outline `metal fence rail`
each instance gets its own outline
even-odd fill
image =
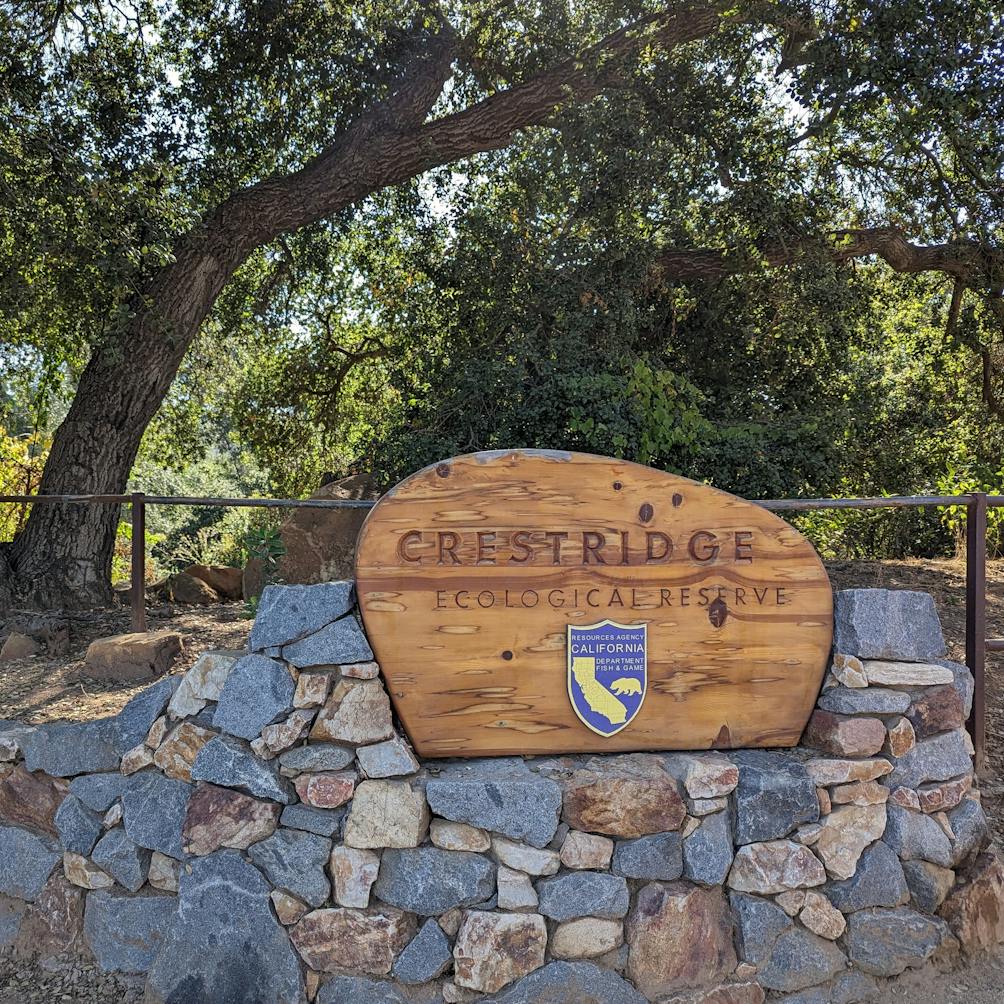
[[[986,638],[986,541],[988,508],[1004,508],[1004,496],[977,492],[960,495],[894,496],[867,498],[829,498],[750,500],[771,511],[784,512],[836,509],[921,508],[965,506],[966,511],[966,624],[965,639],[966,663],[972,672],[975,682],[973,705],[967,726],[973,741],[977,772],[984,768],[986,751],[986,696],[985,673],[986,652],[1004,652],[1004,639]],[[332,500],[158,496],[137,492],[123,495],[0,495],[0,503],[39,504],[110,504],[130,506],[132,527],[130,599],[133,631],[147,631],[145,601],[145,510],[147,505],[234,507],[339,509],[344,508],[367,509],[375,506],[376,500]]]

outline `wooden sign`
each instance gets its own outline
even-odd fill
[[[361,530],[357,552],[357,588],[364,622],[397,712],[419,754],[428,757],[603,751],[791,746],[796,744],[815,702],[832,644],[832,592],[826,573],[809,542],[791,526],[761,507],[710,487],[628,462],[583,454],[521,450],[474,454],[439,463],[407,478],[377,503]]]

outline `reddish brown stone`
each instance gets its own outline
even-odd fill
[[[939,909],[939,914],[949,925],[967,955],[973,955],[995,951],[1004,941],[1004,870],[995,852],[989,852],[979,856],[963,882],[945,901]]]
[[[911,707],[907,713],[918,739],[922,739],[940,732],[961,728],[964,723],[962,698],[953,685],[930,687]]]
[[[209,566],[198,564],[193,564],[184,569],[185,573],[204,582],[222,597],[234,600],[242,598],[242,584],[243,572],[240,568],[216,565]]]
[[[679,882],[648,884],[639,891],[635,905],[627,919],[626,938],[629,948],[627,975],[645,996],[654,999],[677,990],[708,986],[724,981],[735,969],[737,961],[733,944],[731,915],[726,898],[721,888],[707,889]]]
[[[958,806],[972,787],[973,779],[971,775],[965,775],[958,778],[936,784],[930,784],[924,785],[917,789],[916,794],[921,810],[927,813],[934,813],[947,811]]]
[[[200,784],[190,798],[182,833],[185,850],[193,855],[206,855],[222,847],[244,849],[270,835],[276,828],[281,808],[277,803],[257,799],[237,791],[209,784]]]
[[[69,782],[51,777],[40,771],[31,774],[21,765],[17,765],[0,782],[0,822],[56,835],[55,815],[68,790]]]
[[[760,985],[754,982],[742,982],[740,983],[725,983],[707,990],[701,990],[674,995],[670,998],[666,999],[665,1004],[763,1004],[765,997],[764,991]]]
[[[333,972],[344,969],[380,975],[390,972],[396,954],[402,950],[415,933],[415,921],[412,916],[394,908],[383,907],[375,910],[362,910],[343,908],[313,910],[290,929],[290,936],[294,946],[309,967],[317,971]]]
[[[602,774],[589,771],[576,771],[564,792],[562,819],[573,829],[629,838],[678,829],[686,816],[686,808],[678,790],[676,781],[666,772],[655,757],[643,755],[611,759]]]
[[[544,918],[539,914],[505,913],[470,911],[465,916],[457,937],[454,950],[455,982],[458,986],[483,993],[495,993],[504,986],[541,967],[544,963],[548,937]]]
[[[130,633],[97,639],[90,644],[85,655],[85,672],[87,676],[100,680],[130,681],[141,680],[163,675],[182,652],[182,637],[178,632],[162,631]]]
[[[332,773],[301,774],[294,780],[294,785],[301,800],[310,805],[321,808],[336,808],[348,802],[353,797],[357,776],[351,771]]]
[[[875,718],[843,716],[817,709],[813,713],[803,736],[803,744],[840,756],[870,756],[881,751],[886,740],[886,728],[880,720]]]
[[[52,874],[36,900],[25,912],[14,948],[14,953],[18,958],[49,957],[76,950],[80,947],[80,939],[82,931],[85,893],[82,889],[70,883],[61,872],[57,871]]]

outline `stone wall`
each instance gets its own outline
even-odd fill
[[[801,748],[784,750],[419,762],[395,727],[387,694],[354,612],[351,582],[267,588],[245,653],[207,652],[183,678],[165,677],[129,702],[117,717],[90,723],[0,727],[0,943],[15,956],[91,953],[104,970],[144,974],[149,1002],[413,1002],[490,1000],[505,1004],[643,1004],[646,1000],[714,1004],[851,1004],[873,997],[883,981],[924,965],[951,966],[1004,937],[1003,878],[973,779],[965,719],[973,696],[966,667],[947,662],[932,598],[918,593],[857,590],[837,594],[836,655]]]

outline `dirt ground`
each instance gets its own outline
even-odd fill
[[[129,612],[124,609],[79,618],[72,623],[70,651],[60,658],[41,655],[0,665],[0,718],[16,718],[34,723],[59,719],[83,720],[114,714],[146,684],[121,687],[95,681],[85,676],[83,659],[88,643],[96,637],[129,631]],[[934,594],[952,658],[964,662],[965,596],[965,566],[959,561],[906,561],[833,562],[827,566],[835,588],[872,587],[916,589]],[[886,988],[877,1004],[999,1004],[1004,1001],[1004,957],[993,957],[950,974],[908,973]],[[36,966],[0,967],[0,1002],[132,1000],[135,989],[124,984],[113,989],[102,981],[110,978],[83,965],[80,971],[49,971]],[[241,603],[228,603],[205,608],[161,607],[150,611],[150,629],[170,628],[184,635],[184,654],[171,672],[183,673],[203,651],[212,648],[239,648],[245,643],[250,626]],[[988,768],[982,778],[983,802],[996,830],[998,843],[1004,844],[1004,666],[1001,654],[987,657],[987,709]],[[1004,637],[1004,561],[988,565],[987,631],[991,637]]]

